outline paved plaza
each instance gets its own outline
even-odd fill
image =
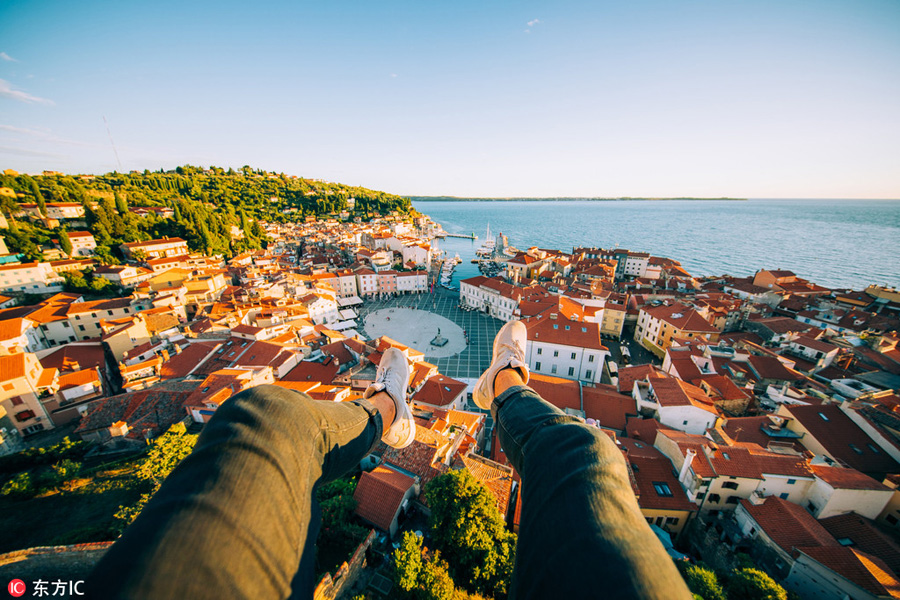
[[[436,365],[441,373],[453,378],[466,381],[475,381],[490,364],[493,340],[503,323],[499,320],[474,311],[464,311],[459,308],[459,293],[439,288],[433,293],[425,293],[378,300],[368,300],[357,310],[363,333],[370,338],[385,335],[424,353],[428,362]],[[436,348],[430,345],[430,340],[436,335],[437,327],[441,327],[441,335],[451,341],[443,348]],[[468,346],[464,340],[454,345],[454,336],[462,335],[463,330],[468,336]]]

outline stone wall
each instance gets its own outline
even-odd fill
[[[333,575],[327,573],[319,583],[314,592],[314,600],[334,600],[340,597],[343,591],[352,587],[362,570],[366,565],[365,558],[366,552],[375,539],[375,530],[370,530],[369,534],[357,548],[349,561],[343,563]]]

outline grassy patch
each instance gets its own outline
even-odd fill
[[[8,496],[0,497],[0,531],[5,532],[0,538],[0,553],[37,546],[103,541],[115,539],[122,524],[113,517],[119,506],[133,504],[146,489],[146,484],[138,480],[125,468],[114,471],[100,471],[86,482],[84,477],[78,480],[76,485],[63,485],[55,491],[45,491],[37,497],[24,499]]]

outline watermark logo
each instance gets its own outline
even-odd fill
[[[83,580],[65,580],[47,581],[39,579],[32,582],[32,597],[53,597],[51,596],[71,598],[77,596],[84,596],[85,592],[82,590]],[[25,595],[28,589],[28,585],[21,579],[12,579],[8,585],[8,593],[13,597],[17,598]]]
[[[9,582],[8,587],[8,591],[11,596],[15,597],[19,597],[23,596],[26,592],[27,587],[24,581],[20,579],[14,579]]]

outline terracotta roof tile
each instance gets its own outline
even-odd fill
[[[841,547],[835,539],[813,516],[802,507],[775,496],[767,496],[762,504],[756,505],[744,498],[740,502],[741,506],[747,511],[769,538],[786,552],[791,555],[795,548],[803,548],[815,546]]]
[[[818,522],[837,540],[849,540],[854,548],[883,560],[896,576],[900,571],[900,546],[888,535],[880,530],[873,521],[855,513],[847,513],[823,519]]]
[[[878,597],[900,598],[900,582],[885,563],[880,559],[852,548],[839,546],[837,547],[821,547],[799,548],[803,553],[867,591]]]
[[[354,493],[354,498],[357,502],[355,513],[365,520],[384,531],[390,531],[391,524],[400,509],[405,493],[416,483],[415,479],[387,466],[381,465],[371,471],[362,473]]]

